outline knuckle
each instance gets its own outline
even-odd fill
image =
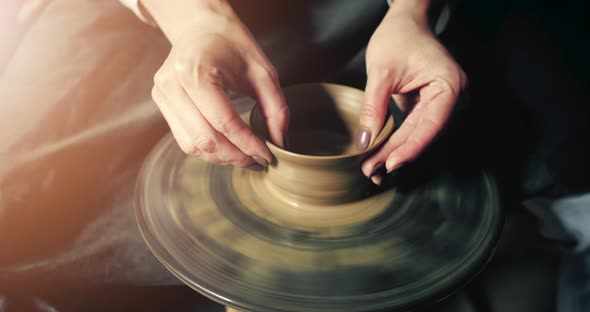
[[[285,121],[289,120],[290,116],[290,111],[288,106],[286,105],[282,107],[281,108],[277,113],[278,117],[282,120],[280,121]]]
[[[190,72],[191,64],[193,64],[193,62],[191,58],[184,56],[179,56],[174,59],[173,66],[172,66],[174,70],[177,74],[181,73]]]
[[[192,82],[193,78],[193,76],[191,70],[189,70],[188,66],[179,64],[177,63],[174,67],[176,76],[180,82],[184,84],[188,84]]]
[[[202,65],[198,67],[197,74],[199,82],[201,82],[209,84],[221,84],[222,79],[223,75],[222,71],[219,67],[215,66],[206,66]]]
[[[253,160],[249,157],[243,157],[242,159],[236,160],[230,163],[234,166],[243,168],[246,167],[250,166],[253,162]]]
[[[217,144],[215,140],[207,136],[199,136],[192,140],[192,148],[193,148],[206,153],[215,153],[215,152],[217,148]]]
[[[393,69],[389,68],[390,67],[380,65],[376,65],[371,67],[369,72],[368,74],[377,78],[382,79],[384,80],[393,75]]]
[[[431,89],[435,94],[439,94],[449,92],[454,95],[457,96],[462,88],[461,85],[461,81],[460,74],[457,72],[456,74],[452,74],[448,73],[443,75],[437,75],[429,85]]]
[[[267,117],[267,119],[270,119],[273,124],[278,126],[284,131],[288,127],[290,120],[290,112],[289,107],[285,105],[278,110],[272,113],[272,115]]]
[[[265,70],[265,75],[271,79],[272,80],[277,81],[278,79],[278,73],[275,67],[273,66],[268,66]]]
[[[451,91],[456,94],[462,90],[467,86],[467,77],[464,71],[459,67],[449,67],[443,72],[435,77],[436,86],[437,86],[443,90],[447,89]]]
[[[260,78],[273,80],[274,81],[278,80],[278,74],[274,66],[273,66],[269,64],[265,65],[259,65],[261,64],[254,66],[255,75]]]
[[[172,79],[169,74],[161,69],[154,75],[154,85],[162,88],[169,85],[172,80]]]
[[[219,120],[211,123],[214,129],[215,129],[223,135],[227,137],[232,135],[242,130],[244,126],[241,120],[237,114],[228,118]]]
[[[406,160],[412,160],[417,157],[427,144],[422,140],[418,138],[412,137],[410,137],[404,144],[401,153]]]
[[[152,99],[157,103],[160,101],[160,97],[159,92],[156,86],[154,86],[153,88],[152,86],[151,95]]]
[[[245,144],[243,144],[239,147],[242,152],[246,155],[255,155],[257,152],[258,154],[257,150],[258,142],[255,142],[255,140],[259,140],[257,138],[253,138],[251,144],[248,140],[249,143]]]
[[[366,118],[368,119],[373,118],[377,116],[377,109],[374,105],[366,103],[365,104],[361,106],[360,114],[361,118]]]
[[[199,156],[201,153],[199,149],[194,145],[190,144],[179,144],[181,149],[185,154],[195,156]]]

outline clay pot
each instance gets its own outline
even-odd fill
[[[304,84],[285,88],[284,93],[291,115],[289,129],[285,139],[285,147],[281,148],[270,142],[265,120],[259,106],[254,106],[250,116],[251,127],[256,134],[266,139],[266,143],[276,160],[268,168],[266,179],[267,187],[276,191],[286,201],[294,205],[303,203],[315,205],[334,205],[356,200],[363,197],[370,181],[363,174],[360,168],[362,161],[366,158],[382,143],[389,137],[393,130],[394,124],[392,116],[388,116],[382,130],[372,141],[369,147],[363,151],[357,151],[353,142],[357,132],[363,95],[361,90],[335,84]]]

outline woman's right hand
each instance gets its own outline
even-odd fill
[[[270,136],[273,143],[282,146],[289,119],[289,112],[282,93],[276,72],[249,31],[226,2],[217,0],[176,0],[172,1],[142,0],[142,4],[170,40],[172,48],[167,58],[155,76],[152,96],[167,121],[176,140],[183,151],[206,161],[222,165],[248,166],[256,162],[266,167],[272,160],[272,155],[262,140],[255,135],[240,118],[227,95],[226,90],[248,95],[256,100],[266,118]]]

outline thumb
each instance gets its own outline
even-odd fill
[[[284,137],[288,128],[290,113],[283,94],[281,90],[277,75],[275,70],[273,68],[266,70],[262,70],[257,73],[253,73],[250,78],[250,83],[260,106],[261,111],[265,117],[271,141],[276,145],[280,147],[284,147]]]
[[[359,126],[355,141],[356,148],[360,151],[367,149],[374,140],[376,135],[379,133],[383,125],[387,112],[387,108],[392,92],[392,77],[391,72],[379,70],[371,70],[368,72],[367,83],[362,103],[361,105]]]

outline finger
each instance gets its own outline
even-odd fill
[[[164,116],[168,120],[172,120],[174,125],[173,134],[182,150],[188,154],[198,156],[203,160],[219,164],[232,162],[247,163],[251,163],[254,161],[249,156],[243,153],[223,136],[212,128],[177,82],[168,78],[162,78],[161,73],[156,76],[156,84],[154,94],[154,98],[158,98],[157,103]]]
[[[282,92],[276,71],[269,65],[265,67],[261,66],[257,66],[250,70],[249,77],[250,83],[260,106],[261,111],[265,117],[271,141],[279,147],[284,147],[284,139],[289,123],[289,110]]]
[[[182,111],[181,105],[171,105],[171,103],[179,103],[178,99],[173,96],[171,101],[158,87],[154,87],[152,94],[162,113],[169,124],[172,132],[182,150],[186,153],[190,155],[196,156],[205,161],[221,165],[225,165],[229,163],[244,163],[244,167],[254,162],[252,159],[243,153],[205,123],[204,119],[196,109],[192,112]],[[199,128],[198,124],[205,124]]]
[[[389,71],[375,70],[371,70],[368,74],[368,78],[363,99],[361,106],[360,115],[359,128],[356,136],[355,143],[357,150],[361,151],[367,149],[373,141],[376,135],[382,128],[387,112],[387,107],[392,91],[392,76]]]
[[[407,117],[405,121],[401,125],[376,152],[363,162],[361,169],[366,176],[373,176],[376,168],[381,167],[385,168],[385,163],[388,157],[394,149],[400,146],[404,142],[415,127],[416,123],[415,118],[419,114],[414,114]],[[420,96],[413,96],[409,97],[402,94],[394,94],[393,96],[395,103],[402,112],[409,112],[409,109],[415,108],[415,103],[410,103]]]
[[[228,140],[244,154],[249,156],[262,165],[267,166],[272,160],[272,155],[268,149],[264,144],[246,125],[237,113],[223,89],[222,74],[220,70],[216,68],[209,68],[199,74],[198,85],[196,79],[197,79],[187,72],[179,72],[179,78],[183,87],[191,101],[206,120],[209,125]]]
[[[383,165],[391,157],[392,153],[406,143],[410,146],[417,146],[412,142],[408,142],[418,138],[418,142],[423,141],[422,146],[418,146],[418,154],[428,145],[440,130],[448,118],[453,106],[456,97],[453,92],[443,84],[436,82],[425,86],[417,96],[411,96],[423,100],[408,107],[411,111],[398,130],[394,132],[383,146],[369,158],[363,162],[362,169],[364,174],[368,176],[379,166]],[[392,159],[387,168],[388,172],[394,170],[404,163],[416,157],[418,155],[411,153],[399,160]],[[430,127],[434,133],[424,132]],[[438,127],[431,128],[433,122],[438,124]],[[397,102],[402,95],[395,96]],[[406,154],[403,149],[401,156]],[[422,122],[421,129],[417,129]]]
[[[182,125],[179,119],[171,110],[168,105],[168,101],[164,95],[160,91],[157,86],[153,86],[151,94],[153,99],[159,108],[171,131],[179,146],[182,150],[188,154],[187,149],[182,146],[186,146],[184,143],[189,136],[188,134]],[[198,156],[197,153],[193,153],[194,156]]]
[[[401,125],[377,151],[363,162],[361,169],[366,176],[371,176],[378,167],[385,166],[385,163],[391,153],[405,142],[415,127],[417,122],[415,120],[419,114],[410,114]]]
[[[379,186],[381,184],[382,180],[382,176],[381,175],[377,175],[372,177],[371,176],[371,180],[375,185]]]
[[[441,86],[437,83],[425,86],[420,92],[422,100],[410,114],[413,115],[408,126],[413,128],[403,143],[394,149],[388,157],[386,163],[386,167],[389,172],[397,168],[407,162],[414,160],[433,140],[441,130],[448,119],[456,100],[456,94],[447,86]]]

